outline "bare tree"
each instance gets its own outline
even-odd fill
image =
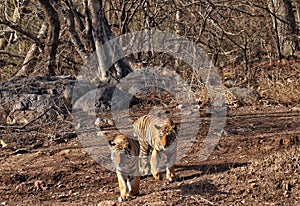
[[[296,23],[297,21],[298,23],[298,27],[300,23],[300,0],[294,0],[293,3],[295,6],[296,13],[297,19]]]
[[[46,40],[44,50],[44,58],[46,61],[46,66],[49,75],[55,75],[55,70],[56,64],[55,66],[56,60],[57,50],[59,42],[60,21],[59,20],[58,14],[51,4],[50,4],[49,0],[39,0],[45,12],[46,22],[47,20],[48,26],[47,38]]]
[[[11,76],[15,74],[22,75],[49,74],[54,75],[71,74],[76,76],[80,67],[88,58],[92,54],[96,54],[99,76],[102,82],[112,83],[127,75],[132,70],[125,59],[115,62],[111,68],[104,68],[103,58],[121,51],[122,49],[108,48],[104,52],[101,47],[117,35],[152,28],[175,33],[184,36],[197,44],[210,55],[214,63],[219,67],[238,66],[244,66],[245,70],[242,76],[251,81],[255,72],[252,66],[258,62],[281,58],[296,54],[299,49],[298,37],[299,33],[298,29],[300,12],[300,0],[270,0],[266,1],[254,0],[250,1],[244,0],[234,0],[230,1],[210,0],[189,1],[179,0],[168,1],[162,0],[108,0],[104,1],[88,0],[81,1],[77,0],[41,0],[37,2],[25,0],[0,0],[4,7],[0,7],[0,41],[5,40],[0,53],[5,56],[3,65]],[[133,60],[148,64],[173,64],[177,62],[179,68],[184,69],[182,62],[176,61],[168,56],[151,52],[140,53],[129,56]],[[16,34],[18,38],[13,44],[6,43],[15,36],[10,34]]]
[[[33,72],[33,71],[35,56],[37,54],[38,50],[38,45],[35,43],[33,43],[27,53],[22,66],[20,70],[15,74],[18,76],[23,75],[27,75],[28,73]],[[47,28],[47,24],[45,21],[42,25],[40,30],[37,36],[39,39],[44,35],[46,34]]]

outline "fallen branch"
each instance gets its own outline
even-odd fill
[[[29,125],[41,118],[49,111],[54,107],[52,106],[51,106],[47,109],[45,109],[47,110],[36,118],[32,120],[26,124],[21,127],[21,129],[24,129]]]
[[[25,128],[33,123],[44,116],[46,113],[52,109],[53,109],[53,106],[50,106],[47,110],[40,115],[34,119],[24,125],[18,126],[9,126],[7,125],[3,126],[5,125],[0,125],[0,129],[7,129],[18,130],[25,129]]]

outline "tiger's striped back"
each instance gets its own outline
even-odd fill
[[[161,153],[165,153],[167,158],[166,169],[166,176],[168,181],[172,181],[174,176],[174,168],[176,157],[177,142],[176,139],[177,134],[177,130],[176,126],[170,118],[164,118],[156,117],[145,115],[136,120],[133,125],[135,134],[138,138],[139,143],[140,147],[140,166],[142,175],[148,175],[151,168],[151,173],[155,179],[161,180],[161,175],[159,171],[159,165],[161,161]]]
[[[152,116],[145,115],[141,117],[134,123],[134,130],[135,134],[138,138],[140,144],[141,146],[141,143],[148,145],[153,148],[154,148],[158,151],[160,151],[164,150],[175,141],[177,133],[177,130],[175,125],[171,119],[169,118],[152,117]]]

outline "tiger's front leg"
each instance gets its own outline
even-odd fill
[[[142,141],[140,141],[140,154],[139,161],[140,166],[141,176],[149,175],[150,173],[150,163],[149,158],[150,148],[147,143],[146,143]]]
[[[176,179],[175,173],[175,169],[176,153],[176,147],[175,150],[174,150],[168,154],[167,155],[167,160],[166,175],[166,179],[170,182],[174,181],[175,177]]]
[[[129,195],[127,185],[126,177],[125,177],[118,171],[117,170],[117,175],[119,186],[120,191],[120,195],[118,199],[119,202],[121,202],[128,199]]]
[[[118,199],[119,202],[125,201],[130,199],[134,196],[138,195],[139,193],[140,176],[133,176],[127,177],[119,173],[118,176],[118,180],[120,192],[120,195]]]
[[[128,185],[129,183],[128,189],[129,187],[129,195],[135,196],[139,194],[139,193],[140,177],[138,176],[134,176],[133,178],[132,176],[130,180],[129,178],[129,182]]]
[[[161,154],[157,151],[158,150],[153,149],[151,157],[151,172],[154,178],[158,180],[162,180],[162,176],[161,175],[158,171],[158,167],[160,159]]]

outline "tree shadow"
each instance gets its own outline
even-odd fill
[[[180,172],[181,171],[186,171],[190,170],[191,171],[196,171],[192,174],[184,176],[179,176],[181,177],[177,180],[180,181],[182,181],[191,179],[201,176],[205,174],[210,174],[221,173],[231,169],[232,168],[242,167],[243,166],[248,165],[248,163],[247,162],[244,162],[240,163],[224,163],[216,164],[198,165],[180,165],[176,167],[176,173]]]
[[[176,171],[177,173],[181,171],[192,171],[187,175],[182,175],[175,181],[179,183],[177,187],[171,188],[175,190],[179,189],[183,195],[205,195],[203,196],[212,195],[210,196],[219,195],[226,195],[227,193],[218,190],[218,187],[211,182],[207,180],[202,180],[188,181],[186,180],[191,180],[197,177],[203,176],[205,174],[212,174],[221,173],[231,169],[231,168],[235,168],[244,166],[248,164],[247,162],[244,162],[240,163],[224,163],[218,164],[196,165],[185,165],[177,166],[177,170]],[[181,181],[182,183],[181,185],[180,183]]]
[[[186,196],[192,196],[196,195],[205,196],[209,195],[212,196],[219,194],[225,194],[227,193],[218,190],[217,186],[216,186],[212,183],[210,181],[204,180],[202,181],[198,181],[190,183],[183,184],[173,188],[171,189],[177,190],[177,189],[181,190],[181,193]]]

